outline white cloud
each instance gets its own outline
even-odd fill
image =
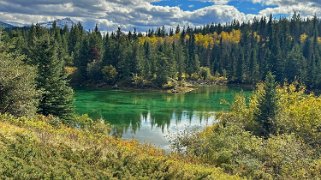
[[[231,0],[212,0],[215,4],[220,5],[224,5],[229,4],[227,3]]]
[[[299,0],[252,0],[252,2],[256,3],[260,3],[266,5],[274,5],[278,7],[271,8],[267,8],[259,12],[261,13],[258,14],[265,16],[271,14],[293,14],[294,12],[298,12],[303,17],[310,17],[316,14],[319,16],[321,15],[321,1],[319,0],[303,0],[305,1]]]
[[[135,27],[140,31],[145,31],[149,28],[153,28],[164,25],[167,26],[176,26],[177,24],[188,25],[201,25],[209,23],[229,22],[236,18],[241,21],[248,20],[255,15],[245,14],[241,12],[233,6],[227,5],[230,0],[192,0],[195,1],[202,1],[213,2],[214,5],[203,8],[193,11],[185,11],[177,7],[161,6],[157,6],[150,4],[159,0],[27,0],[0,0],[0,21],[13,22],[19,24],[27,24],[53,20],[59,18],[70,17],[75,20],[83,22],[86,27],[93,27],[95,23],[99,23],[102,30],[114,30],[118,27],[122,27],[125,30],[129,30]],[[319,0],[308,0],[304,2],[297,0],[248,0],[256,3],[260,3],[266,5],[275,5],[278,7],[272,8],[267,8],[261,11],[258,15],[267,15],[271,13],[277,13],[288,14],[294,11],[299,11],[305,16],[312,15],[321,11],[321,6]]]

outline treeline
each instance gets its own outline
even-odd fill
[[[65,63],[69,74],[73,74],[72,81],[75,85],[98,84],[103,83],[112,85],[117,84],[141,87],[151,86],[158,87],[171,87],[175,81],[190,80],[205,80],[215,82],[219,76],[227,77],[230,83],[239,83],[254,84],[262,80],[269,70],[276,75],[276,79],[280,82],[297,80],[305,84],[310,88],[321,88],[321,74],[320,45],[321,23],[317,17],[303,19],[295,13],[291,19],[284,18],[277,20],[273,19],[272,15],[268,18],[255,19],[250,23],[241,23],[237,21],[224,25],[218,24],[210,24],[200,28],[182,27],[178,26],[168,31],[163,27],[143,33],[131,32],[125,33],[120,30],[102,35],[97,26],[90,32],[85,31],[82,25],[78,24],[70,28],[66,27],[62,29],[58,28],[54,23],[52,29],[46,29],[36,25],[28,29],[19,29],[8,31],[7,39],[14,39],[19,50],[23,54],[32,57],[31,49],[35,48],[35,41],[44,36],[48,36],[52,39],[51,48],[55,47],[59,56]]]

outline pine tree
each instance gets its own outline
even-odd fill
[[[178,76],[178,80],[182,80],[183,78],[183,74],[185,71],[185,67],[184,58],[185,60],[184,51],[182,45],[179,43],[174,43],[173,46],[175,54],[174,57],[175,55],[175,59],[177,66]]]
[[[277,84],[274,77],[271,72],[268,72],[268,73],[265,80],[264,86],[264,90],[258,100],[258,110],[255,114],[254,118],[257,123],[259,127],[258,131],[257,129],[257,134],[266,138],[276,133],[276,125],[275,120],[278,109],[277,106],[277,95],[276,88]]]
[[[69,87],[64,70],[64,60],[58,58],[58,50],[57,43],[46,36],[45,36],[40,39],[36,41],[35,48],[33,51],[33,61],[38,68],[37,85],[37,89],[42,90],[42,98],[41,98],[38,110],[40,114],[47,115],[53,115],[61,118],[67,120],[72,116],[73,110],[73,90]]]
[[[255,84],[256,83],[260,80],[259,71],[259,67],[257,57],[257,49],[255,45],[253,48],[252,46],[252,51],[250,59],[250,73],[251,83]]]
[[[150,43],[146,42],[145,42],[143,46],[144,50],[144,56],[145,62],[143,66],[143,76],[147,79],[153,78],[152,77],[155,72],[155,60],[156,54],[155,56],[154,50]]]
[[[135,43],[133,46],[132,59],[131,66],[132,69],[131,70],[132,73],[138,75],[142,75],[144,62],[144,56],[143,49],[142,47],[137,44],[139,43]]]
[[[89,64],[90,60],[89,44],[87,39],[83,39],[79,53],[78,57],[76,57],[75,61],[75,65],[77,68],[77,83],[79,84],[83,83],[83,82],[88,80],[87,69],[87,65]]]
[[[97,82],[102,79],[101,69],[103,50],[103,45],[102,36],[99,30],[97,24],[94,30],[89,36],[89,54],[88,61],[86,66],[87,66],[86,70],[88,79],[94,82]]]
[[[170,65],[169,61],[170,59],[162,52],[158,52],[156,60],[157,60],[156,75],[157,75],[155,81],[157,85],[157,86],[161,87],[165,84],[167,83],[170,72],[169,73]]]
[[[291,82],[295,81],[296,80],[301,80],[301,82],[304,82],[306,78],[306,73],[305,75],[306,69],[306,61],[302,54],[301,49],[299,45],[295,45],[297,46],[294,46],[290,53],[288,55],[286,62],[286,68],[287,66],[285,73],[288,81]]]
[[[83,36],[84,35],[83,32],[84,31],[82,26],[80,23],[76,25],[71,27],[70,34],[68,38],[68,47],[69,53],[74,55],[74,57],[78,57],[79,56],[79,52],[82,44]]]
[[[236,69],[237,73],[236,71],[237,82],[242,83],[243,83],[243,82],[245,78],[245,63],[243,49],[238,50],[240,51],[237,64],[237,71]]]
[[[188,53],[186,66],[186,70],[188,74],[190,74],[194,73],[198,71],[200,66],[200,62],[198,58],[198,56],[196,52],[195,36],[193,35],[192,35],[188,43]]]

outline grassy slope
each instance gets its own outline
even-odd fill
[[[82,130],[66,127],[62,125],[56,126],[52,126],[48,118],[38,117],[34,119],[22,118],[17,119],[6,115],[0,115],[0,179],[12,178],[17,179],[43,179],[54,178],[72,179],[121,179],[239,179],[238,177],[228,175],[217,168],[190,163],[182,158],[166,156],[162,151],[146,145],[141,145],[134,141],[127,141],[119,140],[103,134],[89,132],[88,130]]]

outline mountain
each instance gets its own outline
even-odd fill
[[[69,28],[76,24],[77,23],[73,22],[70,18],[66,18],[62,19],[58,19],[56,21],[55,19],[57,27],[61,28],[65,28],[64,27],[66,24],[68,28],[69,26]],[[47,28],[51,28],[53,24],[54,21],[50,21],[48,22],[37,23],[41,26]]]
[[[0,22],[0,28],[11,29],[9,28],[13,28],[16,26],[13,26],[13,25],[2,22]]]

